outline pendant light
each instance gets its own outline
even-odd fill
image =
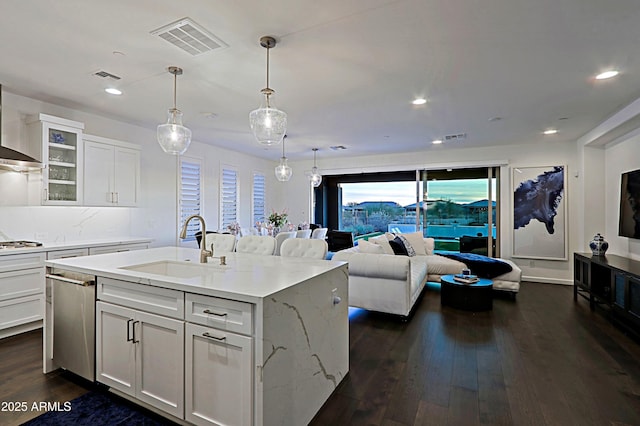
[[[292,175],[292,169],[287,163],[287,159],[285,155],[285,140],[287,136],[285,135],[282,142],[282,156],[280,160],[280,164],[275,167],[275,175],[278,180],[282,182],[289,181]]]
[[[174,103],[173,108],[169,109],[167,123],[158,125],[157,130],[157,138],[160,145],[165,152],[170,154],[179,155],[183,154],[187,149],[191,142],[192,131],[182,125],[182,112],[176,108],[176,94],[177,76],[182,75],[183,71],[180,67],[170,66],[167,71],[174,76],[174,89],[173,93]]]
[[[321,184],[322,180],[322,176],[318,171],[318,169],[316,163],[316,154],[318,150],[318,148],[313,148],[314,156],[314,166],[313,166],[309,175],[309,179],[313,187],[317,187]]]
[[[287,122],[287,114],[271,105],[270,97],[276,92],[269,87],[269,50],[275,46],[276,42],[275,38],[269,36],[265,36],[260,38],[260,45],[267,49],[266,87],[260,91],[265,97],[264,104],[249,114],[249,120],[251,129],[257,141],[261,144],[269,146],[270,145],[279,144],[283,139],[286,132]]]

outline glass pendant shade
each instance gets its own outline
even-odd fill
[[[276,46],[276,39],[270,36],[265,36],[260,38],[260,45],[267,49],[266,76],[266,87],[260,91],[264,96],[264,104],[249,113],[249,119],[250,127],[255,138],[260,144],[268,146],[281,143],[286,133],[287,123],[287,114],[271,105],[270,101],[270,97],[274,94],[274,90],[269,87],[269,50]]]
[[[292,175],[292,168],[287,164],[288,160],[286,157],[282,157],[279,165],[275,169],[275,175],[278,181],[284,182],[289,181]]]
[[[318,171],[318,169],[315,165],[311,170],[311,175],[310,173],[309,178],[313,187],[317,187],[321,184],[322,180],[322,176]]]
[[[176,155],[181,155],[185,153],[191,142],[192,131],[182,125],[182,112],[176,109],[170,109],[168,112],[168,119],[166,124],[157,125],[157,139],[164,152]]]
[[[191,142],[192,131],[182,124],[182,112],[176,108],[177,88],[177,76],[182,74],[183,70],[178,67],[172,66],[168,68],[168,72],[174,76],[173,93],[173,108],[168,110],[168,118],[166,124],[157,125],[157,140],[164,152],[175,155],[181,155],[185,153]]]
[[[316,154],[318,150],[318,148],[313,148],[314,156],[314,165],[308,175],[310,181],[313,187],[317,187],[321,184],[322,180],[322,175],[319,173],[316,162]]]
[[[270,95],[265,95],[265,105],[253,111],[249,114],[249,120],[251,129],[257,141],[261,144],[269,146],[281,143],[286,132],[287,124],[287,114],[270,105],[269,98]]]

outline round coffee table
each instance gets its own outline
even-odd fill
[[[441,305],[449,306],[458,309],[473,311],[481,311],[492,310],[492,295],[493,281],[485,278],[480,278],[479,281],[471,284],[462,283],[454,280],[454,275],[445,275],[441,277]]]

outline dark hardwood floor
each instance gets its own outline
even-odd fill
[[[350,322],[350,373],[314,419],[313,425],[610,425],[640,425],[640,345],[611,324],[601,312],[591,312],[586,301],[573,302],[572,287],[524,282],[515,302],[506,298],[494,298],[493,311],[473,313],[440,306],[439,287],[430,285],[411,320],[406,323],[391,321],[386,316],[362,311],[352,315]]]
[[[350,372],[313,421],[312,425],[582,425],[640,425],[640,344],[611,324],[601,312],[591,313],[585,300],[573,301],[572,287],[524,282],[516,301],[505,298],[496,298],[491,312],[472,313],[440,306],[439,287],[429,287],[410,321],[403,323],[387,316],[361,311],[355,312],[350,319]],[[88,384],[58,371],[44,376],[41,369],[41,331],[35,331],[0,341],[0,401],[44,402],[67,401],[87,392]],[[0,425],[17,425],[42,413],[29,410],[25,412],[0,411]]]

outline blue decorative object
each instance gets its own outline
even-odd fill
[[[51,132],[51,138],[52,138],[51,142],[58,143],[64,143],[66,140],[62,133]]]
[[[598,233],[589,244],[589,246],[594,256],[604,256],[609,246],[608,242]]]

